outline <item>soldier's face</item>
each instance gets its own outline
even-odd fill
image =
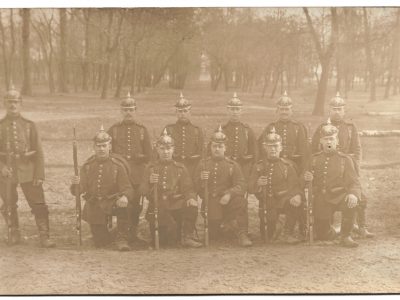
[[[284,120],[289,120],[293,113],[292,111],[292,107],[278,107],[277,110],[278,116],[279,114],[279,119]]]
[[[330,117],[332,121],[340,121],[344,118],[345,114],[345,111],[344,106],[340,106],[342,107],[330,107],[329,114]]]
[[[170,145],[158,145],[157,150],[159,156],[161,160],[166,161],[172,160],[174,149],[174,147]]]
[[[108,143],[96,143],[94,144],[94,148],[95,154],[97,158],[102,158],[100,159],[108,158],[111,150],[111,143],[107,142]]]
[[[323,151],[327,153],[331,152],[336,150],[338,144],[338,140],[336,135],[334,136],[330,136],[324,137],[320,139],[320,142],[322,146]]]
[[[5,107],[8,114],[15,115],[19,113],[20,111],[21,105],[21,101],[11,100],[5,100]]]
[[[176,115],[178,120],[188,120],[190,116],[190,110],[189,108],[186,108],[182,109],[176,109]]]
[[[213,157],[217,158],[224,157],[226,149],[226,147],[224,143],[218,143],[212,142],[211,145],[211,152]]]
[[[135,118],[136,112],[136,108],[121,108],[121,113],[124,120],[134,120]]]
[[[242,113],[242,108],[240,107],[229,107],[228,110],[229,115],[231,120],[239,120]]]
[[[276,143],[278,144],[263,144],[263,148],[266,154],[267,154],[267,158],[270,159],[275,158],[279,158],[280,154],[282,150],[282,147],[280,143]]]

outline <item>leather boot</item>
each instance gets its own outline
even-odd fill
[[[351,237],[352,236],[348,236],[346,237],[342,237],[341,240],[341,246],[349,248],[353,248],[358,247],[358,243],[354,241]]]
[[[252,242],[249,238],[246,232],[242,231],[238,233],[238,241],[240,246],[244,247],[248,247],[252,246],[253,243]]]
[[[131,249],[128,244],[128,224],[127,220],[118,216],[117,219],[117,234],[115,243],[117,247],[118,251],[130,251]]]
[[[35,220],[39,231],[40,243],[42,247],[47,248],[52,248],[56,246],[55,242],[51,241],[49,237],[49,222],[48,215],[46,216],[40,216],[40,217],[35,215]]]
[[[139,235],[138,237],[138,227],[131,227],[128,232],[128,239],[129,243],[131,243],[138,246],[143,246],[143,247],[148,245],[148,242],[140,237]]]
[[[7,227],[10,226],[10,239],[8,242],[9,245],[15,245],[20,243],[20,239],[19,222],[17,210],[16,209],[12,209],[10,218],[11,224],[8,224],[9,221],[8,218],[5,208],[1,210],[1,212],[5,220]]]
[[[376,235],[373,233],[369,232],[366,226],[366,214],[364,206],[357,209],[357,215],[356,219],[358,224],[358,230],[355,230],[355,231],[360,237],[361,238],[372,238]]]
[[[201,243],[197,241],[196,240],[194,232],[193,232],[189,234],[185,233],[182,240],[182,246],[187,247],[193,248],[197,248],[202,247],[202,243]]]

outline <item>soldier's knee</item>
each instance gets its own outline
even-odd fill
[[[46,217],[49,213],[48,206],[44,203],[34,203],[36,204],[31,204],[31,208],[32,214],[34,214],[35,216],[42,217],[40,216]]]

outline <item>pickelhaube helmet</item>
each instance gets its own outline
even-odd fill
[[[99,144],[110,143],[112,139],[110,135],[105,131],[103,125],[102,125],[99,132],[95,135],[94,140],[95,144]]]
[[[282,139],[280,135],[276,133],[275,127],[272,127],[269,133],[264,136],[263,143],[261,144],[268,145],[274,145],[282,142]]]
[[[228,102],[227,107],[230,108],[238,107],[242,107],[242,103],[240,99],[237,97],[237,93],[235,92],[233,96],[233,98],[231,98]]]
[[[180,98],[178,100],[175,105],[176,109],[180,110],[185,109],[189,109],[191,108],[191,104],[189,100],[185,99],[182,92],[180,94]]]
[[[281,97],[279,99],[277,103],[278,107],[291,107],[292,105],[292,101],[290,97],[288,96],[286,90]]]
[[[131,97],[130,92],[128,92],[127,96],[122,99],[121,104],[121,108],[136,108],[136,101],[135,99]]]
[[[328,118],[327,122],[323,127],[322,125],[321,132],[321,137],[336,136],[338,133],[338,128],[333,125],[332,124],[330,118]]]
[[[341,107],[345,106],[345,102],[343,98],[341,97],[339,92],[337,92],[336,96],[331,99],[329,103],[330,106],[333,107]]]
[[[158,146],[164,145],[165,146],[172,146],[174,145],[174,141],[172,137],[169,135],[168,134],[166,129],[165,128],[162,134],[157,141],[156,144]]]
[[[227,137],[222,130],[221,124],[217,131],[213,133],[211,137],[211,141],[215,143],[225,143],[227,141]]]
[[[12,82],[11,81],[10,88],[6,93],[4,97],[5,100],[12,101],[22,101],[22,98],[20,92],[16,90]]]

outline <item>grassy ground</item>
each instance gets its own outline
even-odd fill
[[[143,249],[121,254],[110,249],[96,251],[92,246],[87,224],[83,225],[84,245],[79,252],[74,245],[74,200],[69,191],[69,179],[72,174],[72,126],[76,125],[79,142],[79,161],[83,162],[92,150],[91,138],[102,124],[107,128],[119,119],[119,100],[101,100],[94,94],[48,95],[39,93],[34,97],[24,100],[25,115],[37,122],[42,136],[46,162],[46,180],[44,187],[51,214],[52,234],[58,245],[57,249],[45,250],[37,247],[37,233],[32,215],[22,196],[19,202],[24,243],[11,248],[0,242],[0,268],[8,272],[0,272],[0,294],[123,293],[239,293],[382,292],[398,292],[400,285],[397,279],[400,270],[398,246],[400,234],[400,225],[398,219],[399,205],[400,166],[362,170],[362,185],[369,198],[368,222],[372,230],[378,234],[377,239],[360,241],[360,247],[353,250],[317,243],[313,246],[301,245],[291,247],[283,245],[262,245],[259,240],[256,201],[254,197],[249,198],[249,227],[255,246],[250,249],[240,249],[234,241],[214,243],[208,250],[164,249],[159,252]],[[138,120],[147,126],[153,138],[167,124],[175,121],[173,106],[180,92],[160,88],[135,95],[138,105]],[[347,107],[348,117],[356,123],[359,129],[399,129],[400,125],[397,118],[392,116],[366,116],[367,111],[392,111],[400,113],[400,98],[369,104],[363,91],[350,93]],[[232,96],[232,92],[211,92],[204,88],[194,87],[184,91],[186,97],[192,101],[193,123],[206,128],[208,134],[221,123],[226,122],[226,101]],[[251,126],[258,136],[265,125],[275,119],[274,99],[262,99],[256,93],[238,94],[245,106],[243,120]],[[400,156],[399,138],[388,137],[384,138],[362,138],[364,166],[371,166],[398,161]],[[293,92],[294,107],[296,118],[306,123],[311,122],[313,129],[327,117],[311,117],[312,101],[311,88]],[[142,215],[141,234],[148,238],[148,227]],[[197,226],[201,236],[203,224],[200,217]],[[5,227],[2,222],[0,232],[5,235]]]

